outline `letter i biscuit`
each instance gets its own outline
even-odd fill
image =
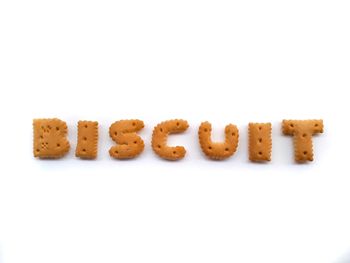
[[[249,123],[248,134],[249,132],[249,160],[253,162],[259,162],[270,161],[271,159],[272,140],[271,137],[271,123]]]
[[[78,157],[84,159],[93,159],[97,157],[98,135],[98,122],[94,121],[79,121],[78,124],[78,141],[75,154],[77,158]]]

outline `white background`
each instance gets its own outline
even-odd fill
[[[0,166],[0,263],[153,262],[240,262],[343,263],[350,262],[350,236],[349,111],[347,91],[350,86],[350,1],[297,0],[293,1],[200,1],[190,0],[166,1],[81,1],[75,0],[47,1],[1,0],[0,5],[0,91],[1,137]],[[64,159],[52,161],[35,160],[32,154],[32,119],[57,117],[67,122],[72,149]],[[322,118],[325,124],[325,133],[314,138],[315,161],[311,164],[297,166],[293,161],[292,138],[281,134],[280,125],[283,118],[301,119]],[[116,120],[138,118],[145,122],[145,127],[140,133],[146,144],[144,153],[138,159],[127,161],[111,160],[107,151],[113,144],[108,135],[108,126]],[[228,160],[220,162],[209,161],[201,154],[197,138],[197,128],[206,119],[214,125],[213,139],[222,140],[224,125],[235,123],[240,131],[239,147],[235,155]],[[174,118],[188,119],[190,126],[186,133],[170,137],[169,143],[183,145],[187,148],[186,158],[178,162],[169,162],[157,158],[150,148],[152,129],[159,122]],[[247,126],[248,122],[271,122],[273,126],[273,161],[265,165],[253,164],[247,161]],[[74,157],[77,120],[98,120],[100,125],[99,155],[96,161],[83,161]]]

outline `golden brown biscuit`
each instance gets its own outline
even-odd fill
[[[271,150],[272,146],[271,131],[272,130],[271,123],[249,123],[249,129],[248,127],[249,137],[249,157],[250,161],[256,162],[271,161]]]
[[[77,145],[75,155],[83,159],[93,159],[97,157],[98,132],[98,122],[94,121],[79,121],[78,124],[78,130]]]
[[[152,147],[155,153],[162,158],[169,160],[177,160],[181,159],[185,156],[186,152],[185,148],[183,146],[179,146],[171,147],[167,145],[167,138],[169,134],[177,133],[181,133],[187,130],[189,126],[187,120],[176,119],[172,120],[165,121],[159,124],[154,128],[152,136]]]
[[[66,137],[67,135],[67,126],[65,122],[55,118],[52,119],[33,119],[33,126],[34,132],[33,149],[34,157],[44,158],[59,158],[64,156],[70,149],[70,145]]]
[[[225,127],[225,142],[221,143],[217,142],[212,142],[211,137],[212,125],[208,122],[202,122],[198,130],[199,142],[202,150],[206,156],[212,159],[220,160],[225,159],[231,156],[236,152],[238,144],[239,132],[235,125],[230,124]]]
[[[140,136],[137,135],[136,132],[143,129],[144,125],[143,121],[135,119],[133,120],[121,120],[114,123],[110,126],[109,131],[110,136],[115,142],[119,144],[110,148],[109,152],[110,156],[119,159],[130,159],[135,157],[139,155],[144,149],[144,143]]]
[[[319,133],[323,133],[323,120],[283,120],[282,127],[283,133],[286,135],[293,135],[295,161],[301,163],[308,161],[313,161],[313,150],[312,135]]]

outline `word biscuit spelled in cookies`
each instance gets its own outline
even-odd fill
[[[56,118],[50,119],[33,119],[33,156],[42,159],[54,159],[61,158],[69,152],[70,144],[67,138],[67,134],[68,130],[65,122]],[[129,120],[119,120],[110,125],[109,130],[110,137],[116,144],[109,149],[109,153],[112,158],[119,159],[131,159],[137,157],[144,151],[145,145],[144,141],[137,133],[143,129],[145,125],[142,120],[134,119]],[[283,134],[293,136],[294,152],[294,158],[297,163],[304,163],[314,160],[314,154],[312,137],[317,134],[323,133],[324,125],[322,120],[282,120],[282,130]],[[203,153],[207,158],[215,160],[221,160],[229,158],[233,156],[238,148],[239,140],[239,130],[234,124],[228,124],[224,131],[225,137],[224,141],[218,142],[212,141],[212,124],[206,121],[201,123],[198,129],[198,139],[199,145]],[[175,161],[183,159],[186,154],[186,150],[184,146],[170,146],[167,142],[169,135],[181,133],[185,132],[189,127],[188,121],[181,119],[174,119],[161,122],[155,126],[153,130],[151,143],[152,149],[156,155],[163,159]],[[271,161],[272,145],[272,127],[271,123],[248,123],[248,159],[252,162],[267,162]],[[78,121],[77,144],[75,151],[75,156],[82,159],[93,159],[97,158],[98,146],[98,122],[94,121]]]

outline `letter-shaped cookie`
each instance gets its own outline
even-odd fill
[[[199,142],[202,150],[206,156],[212,159],[219,160],[225,159],[231,156],[236,152],[238,145],[239,132],[236,126],[232,124],[227,125],[225,128],[225,142],[221,143],[217,142],[212,142],[211,137],[212,125],[208,122],[202,122],[198,130]]]
[[[70,149],[70,145],[66,137],[67,135],[67,126],[65,122],[55,118],[51,119],[34,119],[33,122],[34,137],[33,144],[33,152],[35,157],[43,158],[60,158],[64,156]]]
[[[110,136],[115,142],[119,144],[110,148],[109,152],[110,156],[119,159],[130,159],[135,157],[142,153],[144,149],[144,143],[140,136],[137,135],[136,132],[142,129],[144,125],[143,121],[135,119],[136,120],[121,120],[114,123],[110,126],[109,131]]]
[[[155,153],[162,158],[169,160],[177,160],[181,159],[185,156],[186,152],[185,148],[183,146],[179,146],[171,147],[167,145],[167,138],[169,134],[176,133],[181,133],[187,130],[189,126],[187,121],[179,119],[174,119],[176,120],[171,120],[165,121],[159,124],[154,128],[152,136],[152,147]]]
[[[319,133],[323,133],[323,120],[283,120],[282,127],[283,133],[286,135],[292,135],[294,143],[294,153],[295,161],[301,163],[308,161],[313,161],[313,150],[312,135]]]
[[[98,122],[94,121],[79,121],[78,124],[78,128],[77,145],[75,155],[83,159],[92,159],[96,158],[97,154],[98,134]]]
[[[272,146],[271,131],[271,123],[249,123],[248,134],[249,132],[249,160],[255,162],[271,161],[271,150]]]

